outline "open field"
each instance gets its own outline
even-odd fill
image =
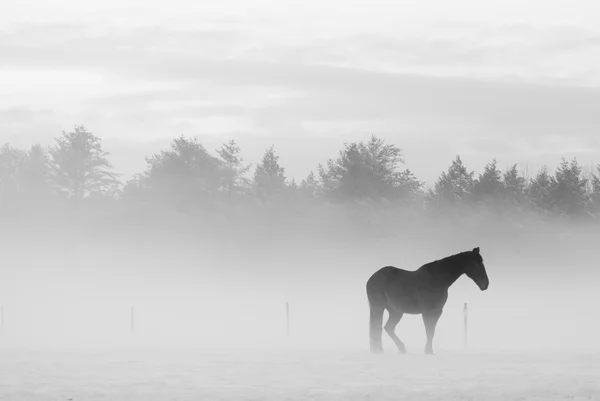
[[[429,222],[408,222],[396,236],[369,238],[327,238],[280,231],[268,238],[268,229],[249,225],[250,236],[233,230],[232,238],[199,230],[190,222],[146,229],[83,224],[71,227],[42,221],[34,225],[18,225],[0,232],[3,246],[0,287],[0,304],[5,312],[0,343],[0,401],[51,400],[55,401],[284,400],[600,400],[600,352],[598,348],[597,233],[575,226],[515,229],[484,223],[459,234]],[[491,282],[489,291],[481,292],[466,276],[452,286],[449,300],[436,331],[434,357],[423,356],[424,330],[420,316],[405,316],[396,330],[411,354],[397,355],[390,340],[384,337],[385,356],[368,354],[368,311],[364,283],[375,270],[389,263],[412,270],[422,263],[481,245]],[[463,302],[469,303],[469,352],[463,353]],[[291,308],[291,338],[286,338],[286,301]],[[135,306],[135,334],[130,334],[130,309]]]
[[[0,399],[6,400],[141,401],[194,400],[525,400],[600,400],[600,354],[542,352],[508,353],[471,353],[441,352],[430,358],[416,352],[403,356],[392,352],[375,356],[362,351],[299,349],[210,350],[138,347],[72,351],[10,349],[0,350]]]

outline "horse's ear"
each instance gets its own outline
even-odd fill
[[[481,248],[477,247],[473,249],[473,252],[477,254],[481,253],[480,252],[480,249]]]

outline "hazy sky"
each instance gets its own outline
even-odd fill
[[[374,133],[403,148],[407,165],[428,182],[448,166],[456,154],[461,154],[470,168],[479,171],[484,163],[497,156],[501,168],[517,162],[533,169],[544,163],[554,166],[561,156],[578,157],[583,164],[600,163],[600,70],[596,69],[600,59],[600,9],[590,1],[412,1],[248,1],[205,2],[136,0],[79,1],[3,0],[0,6],[0,142],[9,141],[19,147],[48,140],[79,123],[103,137],[118,169],[128,175],[146,168],[143,157],[161,149],[176,135],[198,136],[211,150],[230,138],[238,139],[247,161],[257,162],[264,148],[274,143],[289,174],[299,179],[329,157],[335,157],[344,141],[363,139]]]

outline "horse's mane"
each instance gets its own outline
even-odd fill
[[[453,266],[457,263],[465,259],[465,258],[472,257],[473,253],[470,251],[466,251],[455,254],[424,264],[420,269],[426,269],[435,266]]]

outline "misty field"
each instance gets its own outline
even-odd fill
[[[112,222],[105,218],[68,224],[46,217],[35,224],[15,224],[1,235],[3,246],[0,292],[3,320],[0,342],[0,400],[118,401],[217,400],[527,400],[600,399],[600,362],[598,312],[597,231],[569,224],[513,227],[494,220],[464,223],[459,232],[454,224],[417,219],[402,220],[396,235],[352,237],[336,226],[329,231],[312,228],[308,222],[271,227],[256,223],[222,232],[183,216],[178,219],[155,215],[151,223]],[[411,270],[429,261],[475,247],[480,245],[490,277],[490,290],[483,292],[465,276],[450,288],[450,297],[435,333],[433,358],[422,355],[426,337],[420,316],[405,316],[396,330],[411,354],[397,355],[389,338],[384,338],[385,355],[368,354],[368,309],[364,283],[375,270],[390,263]],[[469,304],[469,350],[463,352],[463,303]],[[290,337],[286,329],[285,303],[290,303]],[[135,308],[135,331],[131,333],[131,307]]]
[[[192,349],[121,348],[109,350],[51,351],[0,350],[0,398],[4,400],[87,400],[152,401],[185,400],[447,400],[600,400],[600,354],[566,353],[440,353],[432,357],[419,354],[400,355],[392,352],[375,356],[361,351],[291,349],[207,351]]]

